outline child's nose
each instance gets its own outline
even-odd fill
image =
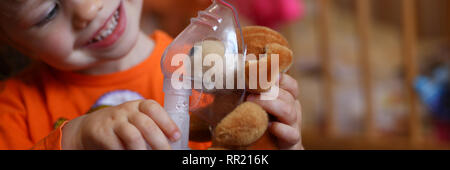
[[[74,24],[75,28],[80,29],[84,28],[94,19],[95,19],[99,11],[101,11],[103,7],[103,0],[73,0],[72,3],[73,3],[74,15]]]

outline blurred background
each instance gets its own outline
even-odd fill
[[[228,0],[238,8],[242,25],[260,25],[267,26],[279,31],[287,37],[295,56],[295,62],[289,73],[297,79],[300,87],[300,100],[302,104],[303,116],[302,128],[303,142],[306,149],[450,149],[449,75],[450,61],[450,0]],[[210,6],[211,0],[144,0],[142,28],[148,33],[160,28],[175,38],[189,23],[189,19],[196,16],[198,11]],[[9,77],[29,63],[27,59],[8,47],[0,45],[0,53],[18,57],[0,57],[0,80]]]
[[[290,72],[300,84],[300,98],[303,108],[303,141],[306,149],[450,149],[449,77],[450,1],[446,0],[228,0],[239,9],[242,25],[259,25],[268,26],[281,32],[288,38],[295,55],[295,63]],[[175,37],[179,33],[189,24],[189,19],[196,16],[198,11],[210,6],[210,0],[146,0],[142,27],[149,33],[155,29],[162,29]]]

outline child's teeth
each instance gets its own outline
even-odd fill
[[[108,35],[108,31],[103,31],[101,34],[102,37],[106,37]]]
[[[95,37],[93,41],[91,42],[97,42],[102,40],[107,37],[111,34],[112,34],[116,27],[118,23],[119,16],[119,12],[117,10],[114,14],[113,18],[110,20],[106,28],[106,29],[101,31],[99,36]]]

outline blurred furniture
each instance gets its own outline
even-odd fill
[[[322,81],[321,89],[322,93],[323,122],[316,125],[316,127],[303,129],[303,140],[304,144],[307,149],[450,149],[450,144],[437,142],[424,135],[424,121],[420,111],[418,98],[414,88],[414,82],[418,73],[418,43],[419,37],[429,37],[443,35],[447,35],[447,42],[449,39],[449,16],[450,2],[439,1],[439,3],[434,3],[434,7],[446,8],[448,10],[439,10],[447,13],[442,15],[447,20],[441,20],[442,26],[429,26],[437,23],[432,21],[426,20],[427,16],[422,15],[417,11],[424,11],[423,1],[411,0],[385,0],[375,3],[371,0],[314,0],[316,14],[317,42],[321,65],[320,70]],[[370,61],[371,47],[371,32],[373,21],[375,17],[394,22],[398,21],[397,25],[401,31],[401,40],[402,70],[404,78],[403,88],[405,93],[405,98],[407,106],[407,119],[406,123],[407,135],[387,138],[383,138],[379,133],[375,125],[374,95],[372,73],[372,66]],[[362,135],[350,136],[341,136],[339,130],[336,126],[336,122],[334,89],[332,85],[333,77],[331,60],[332,56],[330,34],[330,8],[333,3],[344,6],[353,10],[356,17],[356,29],[359,49],[358,56],[359,72],[360,70],[359,79],[363,95],[364,113]],[[437,19],[441,19],[435,12],[435,16],[428,16]],[[426,10],[431,10],[435,8],[427,6]],[[392,17],[394,12],[397,17]],[[435,4],[445,4],[441,6]],[[372,10],[379,10],[375,12]]]

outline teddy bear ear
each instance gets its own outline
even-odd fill
[[[267,43],[277,43],[284,46],[289,46],[289,44],[286,38],[282,35],[276,31],[271,29],[267,27],[259,26],[246,26],[248,27],[244,27],[242,31],[244,35],[244,38],[247,34],[249,36],[254,34],[258,34],[264,36],[266,36],[271,37],[267,39]]]
[[[279,55],[279,67],[280,73],[284,73],[288,71],[291,66],[293,62],[293,54],[292,50],[291,50],[285,46],[275,43],[271,43],[273,44],[267,44],[265,48],[265,55],[266,53],[268,58],[272,57],[272,54]]]
[[[283,46],[289,47],[288,41],[280,34],[277,32],[273,30],[266,27],[256,26],[249,26],[243,28],[243,36],[245,43],[247,47],[247,54],[254,54],[258,56],[260,54],[264,54],[264,49],[267,44],[275,43],[279,44]]]
[[[247,60],[245,65],[246,73],[246,88],[248,92],[253,93],[262,93],[268,91],[276,82],[272,79],[278,79],[280,73],[284,73],[288,71],[291,66],[293,62],[293,53],[290,49],[286,47],[276,43],[267,44],[264,49],[264,54],[265,54],[262,58],[250,60]],[[262,68],[260,65],[266,65],[265,70],[266,68],[267,79],[272,84],[267,88],[262,88],[259,83],[259,81],[255,81],[258,82],[252,86],[251,82],[255,82],[252,80],[250,78],[251,71],[249,70],[252,68],[259,68],[255,71],[257,71],[256,76],[259,76]],[[278,72],[272,72],[272,59],[273,55],[278,55]]]
[[[276,81],[279,77],[279,72],[272,72],[271,61],[272,57],[270,54],[269,56],[265,55],[265,56],[257,60],[248,60],[245,65],[246,75],[245,74],[246,86],[247,92],[255,94],[258,94],[269,91],[276,83]],[[266,74],[267,76],[266,80],[267,80],[269,84],[264,86],[265,87],[261,86],[259,79],[260,74]],[[265,71],[264,73],[261,66],[266,66],[268,67],[264,67]]]

